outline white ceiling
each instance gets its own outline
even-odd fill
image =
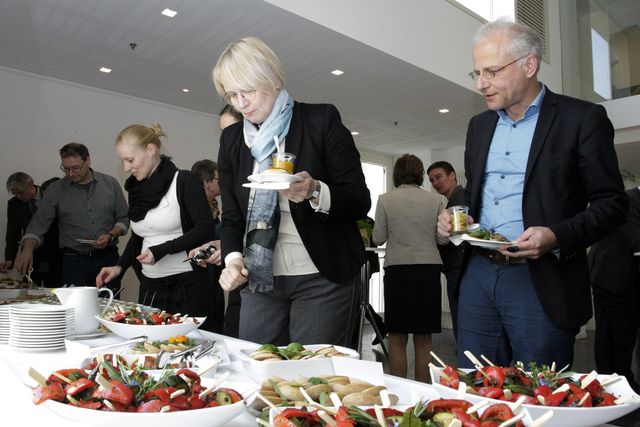
[[[0,65],[216,115],[224,104],[214,91],[210,72],[219,55],[229,42],[248,35],[259,36],[270,45],[282,61],[287,75],[286,87],[295,99],[306,102],[330,102],[338,107],[348,128],[361,133],[354,138],[360,148],[371,152],[390,155],[463,145],[469,117],[487,108],[482,98],[475,93],[371,47],[260,0],[0,0]],[[622,168],[636,171],[640,162],[640,143],[625,144],[623,155],[619,152]],[[630,10],[638,11],[637,0],[617,0],[618,5],[625,4],[630,17]],[[159,13],[166,7],[179,11],[175,18],[168,18]],[[328,72],[336,68],[344,70],[344,75],[337,78]],[[97,72],[102,65],[113,69],[111,75]],[[451,109],[449,114],[437,113],[442,106]]]
[[[348,128],[361,134],[354,138],[360,147],[372,152],[395,155],[427,148],[442,148],[463,144],[469,117],[487,107],[481,97],[473,92],[373,48],[259,0],[0,0],[0,65],[204,112],[217,114],[224,104],[215,92],[211,79],[211,70],[221,52],[232,41],[250,34],[264,39],[281,59],[287,76],[286,87],[295,99],[306,102],[330,102],[338,107]],[[159,13],[166,7],[179,11],[175,18],[167,18]],[[344,76],[336,77],[328,73],[335,68],[345,70]],[[114,71],[108,75],[97,71],[103,65]],[[452,113],[440,114],[437,109],[448,107]],[[129,43],[137,43],[136,49],[131,50]]]

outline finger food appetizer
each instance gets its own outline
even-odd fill
[[[340,352],[333,346],[328,346],[314,350],[309,350],[299,343],[294,342],[284,347],[279,347],[272,344],[266,344],[262,345],[249,356],[253,359],[260,361],[298,360],[306,360],[320,358],[343,356],[347,356],[347,354]]]

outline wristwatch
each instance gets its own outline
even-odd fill
[[[316,180],[315,183],[316,181],[315,189],[304,198],[307,200],[312,200],[318,198],[319,194],[320,196],[321,186],[320,181]]]

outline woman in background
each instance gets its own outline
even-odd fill
[[[214,223],[200,178],[188,171],[178,169],[169,157],[160,154],[161,143],[160,137],[166,136],[159,125],[148,127],[141,125],[131,125],[120,132],[116,139],[116,152],[124,167],[124,171],[132,175],[125,181],[125,189],[128,193],[129,212],[132,234],[127,245],[116,266],[102,268],[96,279],[98,288],[118,276],[122,276],[131,265],[140,281],[139,303],[157,307],[172,313],[188,314],[192,316],[205,316],[213,303],[213,292],[206,270],[184,262],[188,250],[214,238]]]
[[[391,375],[407,377],[407,361],[406,348],[409,334],[413,334],[415,357],[415,377],[417,381],[428,382],[428,364],[432,347],[431,334],[441,332],[441,295],[440,278],[441,260],[436,241],[437,218],[444,205],[442,196],[422,189],[425,171],[421,160],[414,155],[405,154],[396,161],[393,172],[394,190],[380,196],[377,205],[372,239],[377,246],[387,242],[384,269],[385,326],[389,334],[389,363]]]

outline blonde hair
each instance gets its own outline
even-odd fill
[[[262,40],[255,37],[246,37],[229,44],[219,58],[212,72],[213,80],[217,93],[224,98],[226,91],[225,87],[232,87],[237,90],[271,89],[275,91],[283,87],[285,77],[282,64],[273,51]]]
[[[125,137],[130,137],[132,140],[138,147],[145,148],[150,144],[154,144],[160,149],[162,144],[159,137],[166,137],[166,135],[159,123],[155,123],[148,127],[138,124],[130,125],[121,131],[116,138],[115,143],[117,146],[123,141]]]

